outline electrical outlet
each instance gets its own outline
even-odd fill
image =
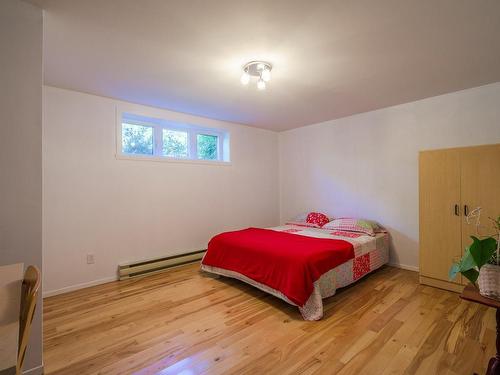
[[[87,264],[94,264],[95,262],[94,254],[87,254]]]

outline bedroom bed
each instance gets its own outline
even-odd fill
[[[315,228],[297,224],[289,224],[281,226],[263,229],[251,228],[240,231],[222,233],[211,240],[201,265],[203,271],[240,280],[298,307],[304,320],[320,320],[323,315],[323,299],[334,295],[337,289],[350,285],[388,262],[389,257],[388,234],[384,230],[370,235],[363,233],[325,228]]]

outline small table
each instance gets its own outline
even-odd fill
[[[21,289],[23,277],[24,265],[21,263],[4,266],[0,266],[0,375],[6,375],[15,374],[17,362],[18,339],[19,333],[19,321],[20,309]]]
[[[462,299],[495,308],[496,310],[496,355],[490,359],[487,370],[486,375],[500,375],[500,301],[484,297],[485,296],[480,295],[479,290],[473,285],[469,283],[464,289],[460,297]]]

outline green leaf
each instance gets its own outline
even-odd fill
[[[491,259],[496,250],[496,241],[494,238],[490,237],[483,239],[479,239],[475,236],[471,236],[473,242],[469,249],[474,262],[479,269]]]
[[[470,247],[465,248],[465,253],[460,262],[453,264],[450,269],[449,274],[450,280],[454,279],[459,272],[473,283],[477,280],[479,273],[476,268],[476,264],[472,256],[470,251]]]
[[[455,279],[457,275],[460,271],[460,267],[459,263],[454,263],[450,269],[449,272],[449,280],[451,281]]]
[[[463,276],[464,276],[473,284],[475,284],[479,275],[479,273],[478,271],[474,269],[472,269],[465,271],[461,272]]]
[[[472,269],[476,267],[476,264],[472,256],[470,251],[470,247],[465,248],[465,253],[459,263],[460,268],[460,272],[463,272]]]

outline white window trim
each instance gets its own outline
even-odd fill
[[[213,128],[208,128],[200,126],[174,122],[132,111],[120,111],[117,107],[116,116],[116,158],[122,160],[149,161],[192,164],[230,166],[232,161],[224,159],[229,150],[229,133],[225,130]],[[127,123],[144,126],[153,127],[153,155],[129,154],[122,151],[122,123]],[[177,158],[162,155],[163,135],[162,133],[163,129],[178,131],[186,131],[188,134],[188,158]],[[218,136],[217,152],[218,160],[197,159],[197,134]],[[132,114],[146,118],[148,117],[157,120],[162,123],[156,123],[138,120],[123,120],[123,115]]]

